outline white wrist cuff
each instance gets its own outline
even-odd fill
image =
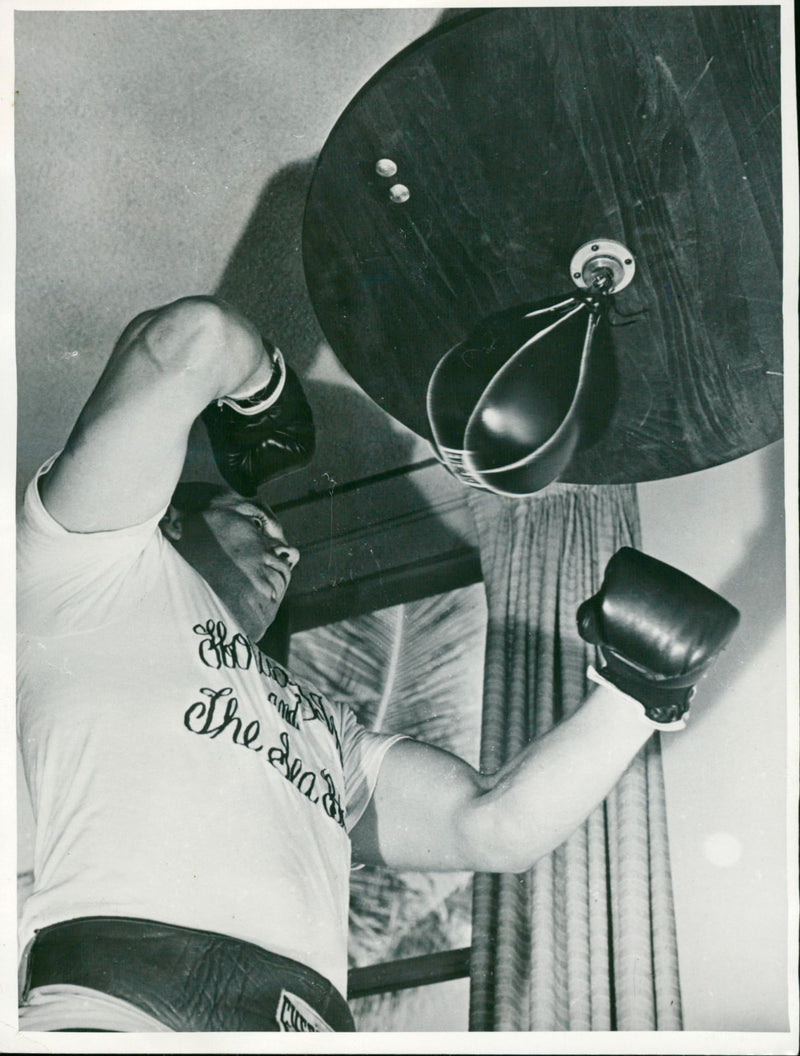
[[[270,407],[279,399],[286,382],[286,367],[281,351],[275,347],[272,362],[268,364],[262,364],[256,372],[255,379],[244,389],[240,389],[217,400],[218,405],[227,404],[240,414],[248,416],[259,414]],[[270,392],[264,399],[253,402],[253,398],[269,386]]]
[[[685,728],[688,715],[688,711],[677,721],[670,723],[659,723],[652,720],[648,717],[642,703],[635,698],[624,692],[598,672],[593,666],[589,665],[586,673],[589,680],[606,689],[625,701],[635,705],[639,719],[651,728],[661,731],[670,732],[681,730]]]

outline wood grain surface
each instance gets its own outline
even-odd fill
[[[577,455],[560,479],[580,483],[633,482],[673,476],[727,461],[780,438],[782,429],[780,33],[777,7],[645,8],[513,8],[474,12],[446,23],[397,56],[360,91],[335,126],[318,159],[306,207],[303,246],[307,284],[324,333],[346,369],[379,405],[422,436],[429,436],[424,399],[429,378],[440,357],[489,313],[572,289],[568,266],[573,250],[591,238],[616,238],[632,249],[638,268],[632,284],[617,296],[612,342],[620,393],[603,432]],[[380,177],[374,167],[381,157],[395,161],[396,176]],[[398,182],[409,189],[408,201],[393,203],[389,189]]]

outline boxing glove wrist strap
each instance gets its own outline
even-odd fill
[[[226,404],[238,413],[247,416],[257,415],[275,404],[283,391],[286,380],[286,367],[280,349],[274,348],[271,361],[265,360],[255,373],[255,381],[245,389],[239,390],[220,398],[216,401],[218,406]],[[264,374],[268,375],[264,381]]]
[[[624,691],[606,678],[590,664],[586,672],[589,680],[605,688],[620,698],[636,706],[637,714],[641,721],[652,729],[667,732],[672,732],[685,729],[688,710],[677,720],[669,723],[655,721],[648,716],[646,708],[639,700]]]

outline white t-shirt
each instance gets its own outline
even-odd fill
[[[18,733],[36,821],[34,888],[20,919],[20,945],[23,951],[37,929],[73,917],[101,915],[138,917],[232,935],[313,967],[345,994],[350,843],[348,833],[369,802],[384,754],[397,737],[374,735],[359,725],[350,711],[296,680],[249,641],[219,598],[159,532],[159,515],[141,526],[83,535],[66,531],[44,509],[35,480],[28,488],[18,530]]]

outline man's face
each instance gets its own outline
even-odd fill
[[[208,507],[200,513],[185,518],[182,539],[177,545],[182,554],[206,580],[236,617],[251,639],[258,641],[273,621],[290,582],[292,571],[299,559],[299,551],[287,543],[282,527],[270,509],[254,499],[245,499],[230,490],[213,499]]]

